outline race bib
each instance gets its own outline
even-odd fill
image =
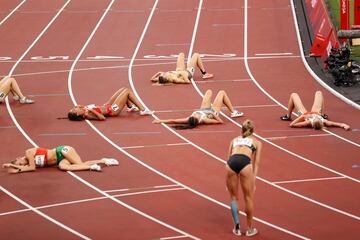
[[[118,110],[119,110],[119,106],[117,104],[113,104],[112,103],[111,108],[114,112]]]
[[[234,141],[234,145],[246,146],[251,147],[253,142],[254,141],[250,138],[238,138]]]
[[[68,149],[70,148],[66,146],[62,148],[62,152],[64,153],[68,153],[70,149]]]
[[[43,167],[45,164],[45,155],[36,155],[34,159],[35,161],[36,166]]]

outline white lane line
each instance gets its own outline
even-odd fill
[[[62,228],[70,232],[83,239],[91,239],[87,237],[71,228],[68,227],[60,222],[41,212],[33,208],[30,205],[23,201],[19,198],[12,194],[1,186],[0,187],[1,189],[17,201],[29,208],[36,213]],[[11,76],[12,74],[15,70],[17,66],[25,56],[32,48],[44,34],[52,24],[63,11],[66,6],[70,3],[70,0],[68,0],[56,14],[46,26],[38,36],[21,56],[13,66],[8,75]],[[8,97],[6,97],[5,101],[8,112],[12,120],[18,129],[23,135],[33,146],[37,146],[34,142],[27,134],[22,128],[17,121],[13,113],[9,103]]]
[[[182,236],[178,236],[166,237],[161,237],[160,240],[169,240],[174,239],[187,238],[187,236],[181,235]]]
[[[270,137],[266,137],[263,139],[272,140],[282,140],[294,138],[301,138],[318,137],[331,136],[331,134],[311,134],[307,135],[302,135],[286,136],[280,136]]]
[[[228,209],[231,209],[228,205],[216,200],[181,183],[164,174],[141,161],[139,159],[125,151],[119,146],[113,142],[102,133],[92,124],[90,126],[100,135],[113,146],[135,161],[152,171],[175,183],[180,185],[192,192],[212,202],[222,206]],[[135,50],[133,55],[132,60],[128,69],[128,73],[129,81],[131,88],[138,99],[146,108],[146,104],[142,100],[136,90],[132,77],[132,65],[136,57],[143,39],[149,23],[151,19],[150,17],[146,26]],[[301,239],[308,239],[308,238],[290,231],[279,226],[270,223],[264,220],[254,217],[254,221],[255,220],[269,226],[293,236],[297,237]],[[215,159],[219,159],[218,157],[208,152],[190,141],[182,136],[165,124],[161,124],[166,128],[180,138],[194,146],[194,147],[215,158]],[[194,45],[195,35],[199,20],[203,2],[204,1],[200,0],[197,14],[196,21],[194,27],[193,36],[188,56],[191,56],[191,51]],[[156,119],[160,119],[155,115],[151,115]],[[245,213],[240,211],[240,214],[245,215]],[[87,121],[89,124],[91,122]]]
[[[15,11],[16,11],[27,1],[25,0],[24,0],[14,8],[0,23],[0,27]]]
[[[83,179],[77,175],[72,172],[67,172],[71,175],[78,180],[102,195],[107,197],[122,206],[162,226],[184,235],[188,236],[189,238],[196,239],[200,239],[196,237],[183,231],[156,218],[141,211],[140,210],[129,205],[124,202],[117,199],[93,185]],[[112,0],[111,2],[102,16],[91,33],[87,40],[84,44],[80,51],[77,55],[70,69],[68,77],[68,88],[70,95],[72,101],[74,105],[78,105],[75,99],[72,88],[72,82],[73,70],[78,61],[92,39],[100,25],[104,19],[115,0]],[[156,7],[158,3],[158,0],[155,0],[154,4],[152,9],[145,27],[146,30],[153,15]],[[89,124],[94,130],[95,126],[88,120],[84,121]],[[143,38],[144,32],[141,37],[141,39]]]
[[[28,208],[28,211],[32,211],[46,219],[51,222],[68,231],[81,238],[82,239],[88,240],[92,239],[88,237],[63,224],[55,219],[45,214],[32,206],[16,196],[6,189],[0,185],[0,190],[7,194],[9,196],[17,201],[23,205]]]
[[[60,203],[44,205],[43,206],[33,207],[33,208],[37,210],[50,208],[62,206],[75,204],[93,201],[104,200],[109,198],[105,196],[100,197],[90,198],[85,199],[70,201]],[[119,194],[113,195],[112,196],[117,198],[129,196],[134,195],[140,195],[144,194],[155,193],[171,191],[183,190],[186,188],[180,187],[176,187],[178,188],[174,188],[155,190],[145,191],[139,192],[135,192],[123,194]],[[0,213],[0,217],[3,216],[19,213],[25,212],[32,211],[32,209],[26,208],[27,209],[23,209],[11,211]],[[174,185],[172,186],[176,186],[178,185]]]
[[[254,55],[259,56],[280,56],[293,55],[293,53],[287,52],[283,53],[257,53]]]
[[[345,177],[330,177],[326,178],[320,178],[306,179],[296,180],[280,181],[272,182],[275,184],[293,183],[308,182],[320,181],[329,180],[341,179],[345,179]]]
[[[173,143],[171,144],[160,144],[146,145],[130,146],[125,146],[121,148],[123,149],[132,149],[147,148],[160,147],[177,146],[189,145],[189,143]]]

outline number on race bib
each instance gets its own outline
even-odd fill
[[[112,104],[111,107],[111,108],[113,111],[117,111],[119,108],[120,107],[116,104]]]
[[[63,147],[62,152],[67,153],[68,153],[70,149],[67,147]]]
[[[43,167],[45,163],[45,155],[36,155],[34,159],[35,160],[35,164],[38,166]]]

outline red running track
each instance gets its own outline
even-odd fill
[[[104,168],[103,173],[79,172],[68,174],[51,168],[20,175],[1,174],[1,193],[0,216],[1,234],[11,239],[22,239],[26,236],[43,239],[53,236],[61,238],[122,239],[168,239],[177,238],[232,239],[232,222],[228,208],[229,198],[224,185],[224,165],[229,141],[240,133],[241,118],[218,126],[202,126],[194,130],[176,132],[162,126],[151,124],[153,118],[124,113],[117,119],[90,123],[59,120],[74,103],[102,103],[118,88],[124,86],[131,87],[148,107],[157,111],[156,116],[162,118],[185,116],[200,105],[201,95],[207,89],[228,91],[234,105],[256,122],[256,132],[264,142],[264,149],[255,198],[255,225],[261,232],[253,239],[355,239],[359,223],[359,170],[351,166],[358,164],[360,138],[357,131],[345,132],[339,129],[329,129],[347,141],[328,133],[310,130],[292,131],[278,117],[286,111],[279,104],[286,105],[289,94],[294,91],[300,92],[306,105],[311,104],[314,91],[321,89],[325,95],[327,113],[336,120],[347,122],[356,129],[359,112],[334,96],[316,82],[305,68],[300,55],[291,4],[289,0],[263,1],[197,1],[164,1],[93,1],[85,3],[79,0],[65,1],[31,1],[26,1],[0,25],[1,51],[0,71],[3,76],[10,72],[16,77],[25,93],[33,96],[37,103],[27,107],[10,101],[9,109],[1,104],[0,130],[3,137],[1,164],[16,157],[33,144],[45,147],[67,144],[75,147],[84,159],[94,159],[109,156],[120,159],[120,167]],[[148,79],[155,71],[172,69],[176,62],[175,55],[182,51],[186,53],[199,52],[205,54],[204,60],[208,71],[216,75],[211,81],[195,81],[195,85],[158,87],[151,85]],[[22,1],[0,2],[2,20],[9,15]],[[40,38],[35,40],[64,5],[67,4]],[[30,205],[26,207],[4,192],[8,192]],[[242,215],[241,224],[246,226]]]

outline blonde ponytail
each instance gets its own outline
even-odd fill
[[[251,135],[252,135],[252,134],[254,130],[254,125],[252,120],[248,119],[244,121],[242,125],[242,137],[245,138]]]

